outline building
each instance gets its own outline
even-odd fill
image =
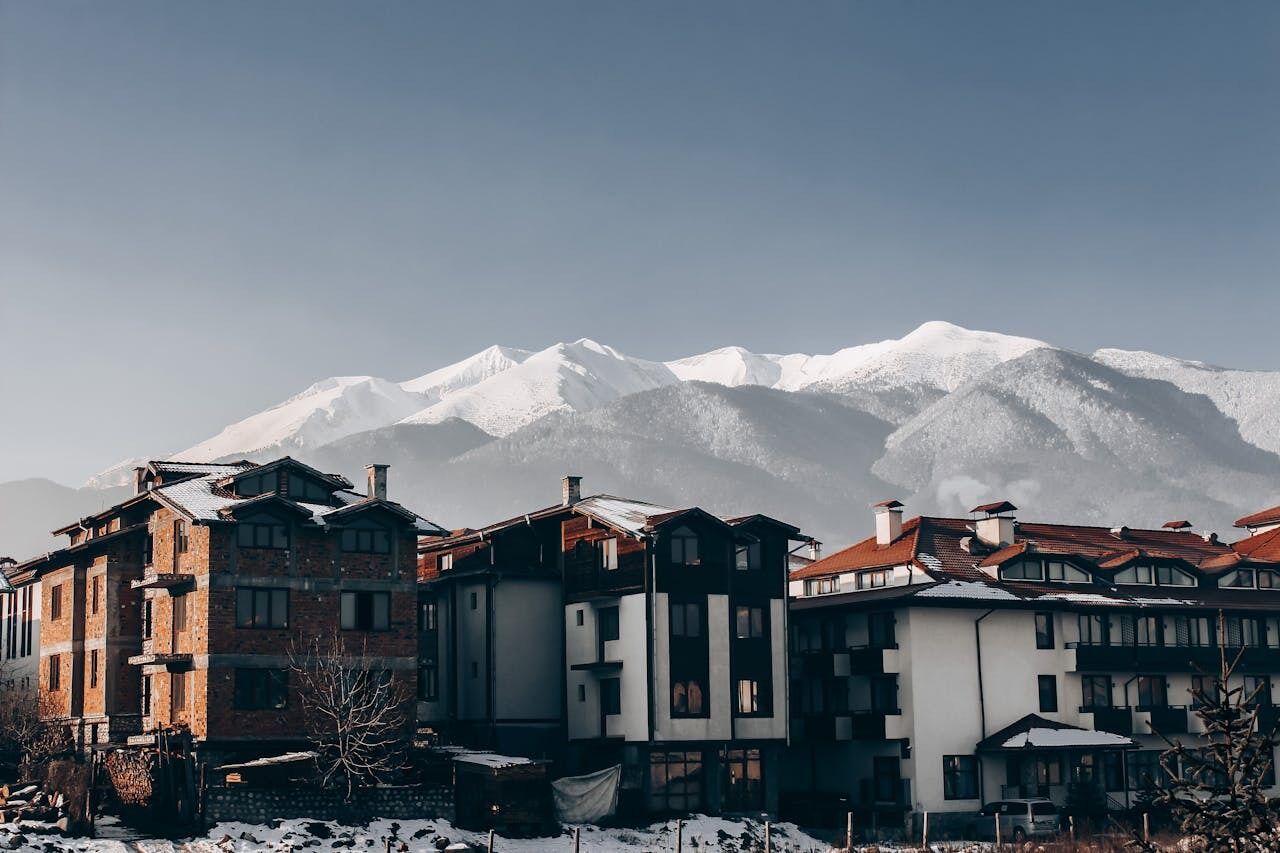
[[[1256,534],[1233,547],[1178,520],[1157,530],[1023,523],[1007,501],[975,507],[972,519],[917,517],[903,523],[903,506],[891,500],[875,507],[875,535],[791,575],[793,742],[787,761],[786,788],[798,798],[854,808],[863,819],[889,824],[913,813],[967,817],[989,801],[1005,797],[1046,796],[1064,804],[1071,781],[1092,781],[1113,809],[1131,804],[1158,772],[1163,738],[1193,738],[1203,729],[1189,707],[1193,683],[1218,669],[1220,637],[1231,654],[1244,648],[1240,674],[1248,691],[1257,690],[1265,725],[1275,721],[1273,683],[1280,672],[1280,508],[1240,521]]]
[[[539,755],[555,757],[563,773],[587,772],[620,763],[623,767],[622,809],[634,812],[752,812],[776,810],[778,770],[787,733],[786,580],[791,541],[800,538],[797,528],[760,515],[723,519],[698,508],[675,509],[608,495],[581,497],[578,477],[562,482],[562,502],[479,530],[465,530],[425,545],[420,555],[424,618],[430,626],[422,651],[425,691],[419,718],[454,736],[488,733],[489,741],[510,748],[538,729]]]
[[[69,535],[70,545],[17,567],[42,581],[44,618],[40,683],[54,717],[67,719],[87,744],[147,737],[159,728],[182,727],[190,731],[198,749],[208,755],[263,753],[306,742],[299,698],[289,676],[290,657],[314,638],[337,637],[413,691],[416,678],[416,547],[418,537],[446,532],[386,498],[387,466],[369,466],[367,493],[355,492],[350,482],[286,457],[266,464],[154,462],[136,471],[136,495],[119,505],[56,532]]]
[[[7,690],[35,690],[39,672],[40,616],[40,584],[26,579],[16,569],[17,561],[9,557],[0,557],[0,687]]]

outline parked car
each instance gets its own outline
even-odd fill
[[[974,840],[994,840],[996,817],[999,816],[1001,840],[1006,841],[1020,841],[1030,838],[1056,835],[1061,829],[1061,816],[1057,806],[1047,798],[1028,798],[996,801],[985,805],[977,818],[970,823],[969,834]]]

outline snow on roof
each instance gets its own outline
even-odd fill
[[[916,597],[927,598],[954,598],[1009,601],[1016,601],[1021,599],[1009,591],[976,581],[949,581],[931,586],[916,593]]]
[[[242,461],[233,463],[196,463],[176,461],[155,461],[151,463],[157,470],[174,473],[217,474],[227,475],[236,473],[255,466],[251,463]]]
[[[942,571],[944,567],[942,561],[937,557],[931,554],[921,552],[917,554],[916,559],[928,569],[938,571]]]
[[[289,752],[281,755],[260,758],[240,763],[222,765],[217,769],[224,770],[237,770],[297,763],[314,759],[318,753],[314,751]]]
[[[153,491],[163,498],[179,506],[193,518],[198,521],[215,521],[220,519],[219,511],[238,502],[242,499],[214,494],[212,490],[213,485],[225,476],[225,471],[202,476],[158,488]]]
[[[515,766],[534,764],[533,760],[525,757],[500,755],[495,753],[475,752],[455,755],[454,761],[469,763],[497,769]]]
[[[588,514],[613,527],[638,535],[643,532],[650,518],[680,511],[679,510],[642,501],[620,498],[608,495],[597,495],[582,500],[574,505],[574,509]]]
[[[1131,738],[1107,732],[1074,728],[1060,728],[1056,729],[1035,727],[1013,736],[1003,742],[1002,747],[1008,749],[1031,748],[1111,747],[1124,747],[1131,746],[1135,743]]]

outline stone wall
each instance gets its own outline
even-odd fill
[[[453,790],[445,786],[377,788],[358,791],[351,803],[345,802],[342,792],[309,788],[253,788],[243,785],[208,788],[205,805],[205,818],[208,823],[231,821],[250,823],[265,823],[273,819],[308,818],[363,825],[377,818],[404,820],[440,818],[454,820]]]

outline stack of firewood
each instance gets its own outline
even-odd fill
[[[126,806],[148,806],[151,802],[154,786],[154,771],[155,752],[148,750],[119,750],[106,754],[103,763],[119,802]]]
[[[21,783],[12,786],[8,785],[0,786],[0,823],[12,823],[20,821],[36,821],[50,823],[57,823],[67,817],[66,799],[62,794],[47,795],[37,784]]]

